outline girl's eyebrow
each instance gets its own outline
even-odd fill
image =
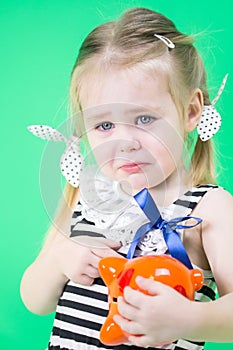
[[[95,122],[96,121],[111,117],[119,116],[119,113],[123,113],[127,116],[133,114],[149,114],[156,115],[160,116],[162,114],[163,110],[162,106],[151,106],[150,108],[142,107],[130,108],[126,110],[124,109],[126,108],[118,108],[101,112],[83,112],[84,118],[87,121]]]
[[[158,106],[150,106],[150,108],[148,107],[139,107],[133,108],[126,112],[126,114],[136,113],[141,114],[156,114],[160,115],[161,114],[163,110],[162,106],[156,105]]]
[[[108,112],[98,113],[85,113],[85,112],[83,113],[84,117],[85,120],[90,121],[96,121],[106,118],[104,117],[108,117],[112,115],[111,111],[106,111]]]

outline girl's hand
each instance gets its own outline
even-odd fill
[[[114,320],[126,333],[133,334],[129,337],[129,341],[136,346],[143,347],[154,346],[160,344],[169,343],[184,336],[189,333],[192,306],[196,303],[189,300],[170,287],[155,281],[141,277],[137,277],[137,283],[140,288],[149,292],[152,295],[146,295],[141,292],[128,287],[124,288],[124,297],[118,298],[118,309],[121,316],[117,315],[114,316]]]
[[[36,260],[27,268],[22,278],[20,289],[22,299],[29,310],[34,313],[39,314],[46,314],[54,311],[58,301],[68,280],[85,285],[91,285],[96,277],[99,277],[98,266],[99,261],[102,257],[111,256],[120,256],[115,250],[119,249],[121,244],[103,238],[100,246],[101,248],[92,248],[78,244],[63,234],[56,232],[56,236],[47,241]]]
[[[57,266],[61,273],[65,276],[67,280],[86,285],[91,285],[95,278],[99,277],[98,264],[101,258],[109,256],[121,256],[115,251],[120,248],[121,244],[108,239],[103,238],[101,242],[102,248],[94,248],[79,244],[70,239],[66,237],[62,237],[57,244],[53,246],[54,253],[56,257]]]

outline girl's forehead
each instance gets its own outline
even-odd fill
[[[145,108],[149,108],[155,104],[161,104],[165,103],[170,94],[167,74],[159,70],[155,70],[152,75],[137,67],[132,67],[128,68],[111,68],[104,70],[94,72],[90,75],[82,82],[79,97],[80,102],[83,110],[98,106],[114,104],[125,104],[141,106]]]

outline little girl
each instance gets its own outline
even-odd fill
[[[99,275],[98,264],[101,258],[108,256],[126,256],[138,229],[148,220],[134,199],[134,195],[144,188],[148,189],[165,220],[191,214],[202,219],[202,224],[179,232],[192,265],[202,270],[204,277],[204,287],[195,295],[195,301],[190,301],[176,291],[160,283],[138,277],[137,282],[140,288],[150,291],[151,297],[126,286],[123,297],[118,302],[120,315],[114,319],[126,332],[130,333],[129,343],[113,347],[118,350],[148,347],[160,349],[203,349],[205,341],[220,342],[233,342],[233,233],[233,201],[231,195],[215,184],[211,137],[217,132],[221,121],[220,116],[210,101],[206,84],[206,75],[202,61],[193,44],[193,38],[178,31],[172,21],[157,12],[142,8],[135,8],[125,12],[118,21],[106,23],[93,30],[82,43],[71,77],[71,106],[77,122],[61,162],[62,171],[68,182],[65,193],[66,203],[51,230],[40,254],[24,273],[21,285],[21,296],[28,309],[37,314],[45,314],[57,310],[48,349],[78,349],[89,350],[109,348],[99,341],[99,331],[108,311],[107,289]],[[170,253],[159,229],[154,229],[144,234],[137,245],[134,256]],[[63,136],[49,127],[37,126],[30,130],[38,136],[65,141]],[[84,147],[85,161],[79,152],[78,141]],[[220,297],[215,301],[216,285]],[[155,345],[169,341],[169,345]]]

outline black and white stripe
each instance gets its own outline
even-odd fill
[[[57,309],[48,349],[51,350],[92,350],[101,349],[99,350],[111,349],[111,347],[106,346],[99,341],[99,331],[108,313],[108,303],[107,288],[99,277],[91,286],[83,286],[69,281],[66,285],[58,303]],[[189,215],[207,191],[217,186],[206,185],[195,187],[183,195],[176,201],[172,205],[169,209],[172,211],[172,216]],[[200,301],[209,301],[215,299],[216,285],[211,271],[203,271],[204,277],[204,284],[201,290],[195,293],[195,300]],[[181,339],[173,343],[159,347],[148,348],[150,349],[185,350],[201,350],[205,347],[203,342],[193,342]],[[94,224],[82,218],[80,224],[83,225],[85,232],[94,232]],[[139,350],[139,348],[128,344],[115,346],[113,350]],[[71,230],[75,227],[75,221],[82,213],[75,211],[73,217],[73,221],[70,234],[74,236],[79,233]],[[134,255],[139,255],[142,253],[138,248]],[[123,249],[121,252],[124,257],[127,251]]]

